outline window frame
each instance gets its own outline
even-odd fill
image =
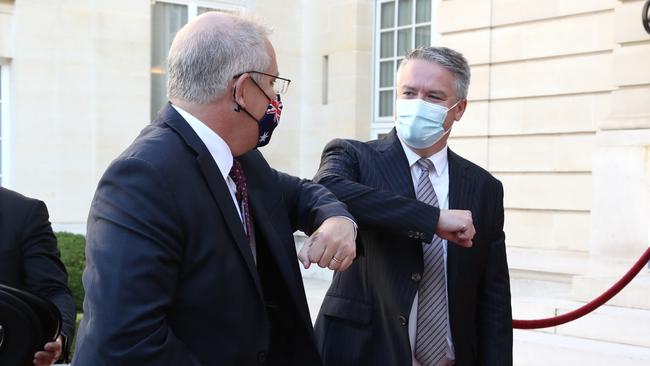
[[[151,24],[153,24],[153,9],[156,3],[165,3],[169,4],[182,5],[187,7],[187,20],[188,22],[198,16],[198,8],[208,8],[230,12],[243,12],[249,9],[249,0],[152,0],[150,5],[152,13]],[[153,79],[153,74],[166,74],[166,70],[154,70],[153,60],[150,60],[149,73],[151,79]],[[150,94],[151,96],[149,101],[150,105],[149,109],[153,109],[153,98],[154,94],[153,90],[153,81],[150,80]],[[154,35],[152,33],[150,47],[154,45],[153,39]],[[151,119],[155,118],[155,112],[152,111]],[[153,51],[151,48],[150,53]]]
[[[431,0],[431,17],[429,22],[415,23],[416,18],[417,0],[412,0],[412,24],[399,26],[398,24],[399,14],[399,0],[375,0],[374,12],[372,65],[373,69],[372,100],[370,139],[376,139],[378,135],[388,133],[393,127],[393,116],[379,116],[379,96],[381,91],[391,90],[393,93],[393,101],[395,100],[396,78],[394,78],[392,87],[380,87],[380,66],[381,62],[392,61],[396,71],[399,62],[404,56],[397,56],[398,31],[404,29],[412,29],[411,46],[410,50],[415,43],[415,29],[424,25],[429,24],[430,28],[430,45],[439,44],[440,34],[434,31],[435,21],[435,16],[437,8],[437,0]],[[393,52],[391,57],[383,58],[380,57],[381,48],[381,8],[382,4],[391,2],[395,3],[394,12],[394,25],[388,29],[395,34],[393,45]]]
[[[247,0],[236,0],[232,1],[222,0],[152,0],[151,5],[153,6],[157,3],[167,3],[188,6],[188,21],[197,16],[198,12],[198,8],[202,7],[228,11],[239,12],[243,11],[247,9]]]

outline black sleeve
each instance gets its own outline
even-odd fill
[[[322,184],[335,194],[337,198],[347,204],[349,210],[356,219],[360,229],[368,228],[372,230],[387,231],[412,239],[431,241],[435,233],[440,212],[438,208],[423,203],[413,198],[406,197],[384,190],[360,183],[360,161],[364,157],[358,155],[358,151],[352,147],[350,142],[338,139],[329,143],[325,148],[322,155],[320,167],[314,179],[318,183]]]
[[[27,216],[22,227],[23,236],[21,240],[23,253],[23,267],[25,271],[25,285],[30,289],[52,301],[60,311],[63,322],[62,332],[66,341],[63,353],[67,355],[68,348],[73,338],[76,318],[75,304],[71,292],[68,287],[67,272],[60,258],[57,242],[52,230],[47,209],[43,202],[35,200]]]
[[[314,231],[328,218],[336,216],[344,216],[354,220],[353,216],[347,210],[346,205],[338,200],[328,189],[321,185],[305,179],[302,179],[271,169],[282,191],[285,202],[294,230],[300,230],[309,235]]]
[[[488,192],[488,202],[492,203],[489,207],[488,213],[491,227],[486,256],[486,261],[478,303],[479,313],[479,319],[480,359],[487,365],[512,365],[512,345],[513,339],[511,301],[508,267],[505,246],[505,235],[503,229],[504,222],[503,185],[497,181]]]

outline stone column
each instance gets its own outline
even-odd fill
[[[593,193],[592,226],[590,245],[590,253],[595,261],[605,261],[615,258],[636,259],[650,244],[650,67],[650,36],[644,30],[641,23],[641,11],[644,1],[636,0],[618,1],[615,10],[615,28],[613,56],[613,72],[614,88],[611,94],[611,109],[609,117],[597,126],[596,150],[594,154],[593,169]]]

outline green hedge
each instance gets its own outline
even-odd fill
[[[68,285],[73,295],[77,311],[82,313],[83,309],[82,307],[84,296],[84,291],[82,283],[82,274],[85,267],[85,237],[81,235],[64,232],[57,232],[56,235],[62,260],[68,272]]]

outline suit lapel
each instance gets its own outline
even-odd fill
[[[217,165],[204,144],[189,125],[169,103],[160,113],[159,118],[179,134],[189,147],[193,149],[196,155],[197,164],[203,175],[208,187],[226,222],[227,226],[234,241],[247,265],[249,271],[254,281],[258,293],[263,299],[261,286],[257,270],[251,251],[248,239],[245,232],[240,218],[233,203],[229,190]]]
[[[469,198],[468,190],[470,187],[469,177],[467,175],[467,163],[452,151],[449,148],[448,153],[449,179],[449,209],[469,209]],[[458,246],[458,245],[449,241],[447,249],[447,266],[448,286],[449,298],[452,302],[459,287],[456,285],[457,279],[461,272],[459,256],[461,250],[468,250]]]
[[[384,138],[377,141],[377,150],[379,153],[379,163],[377,166],[384,179],[377,179],[377,181],[384,181],[388,186],[389,190],[405,197],[415,198],[415,191],[413,185],[409,164],[401,144],[397,136],[394,127],[389,134]]]

